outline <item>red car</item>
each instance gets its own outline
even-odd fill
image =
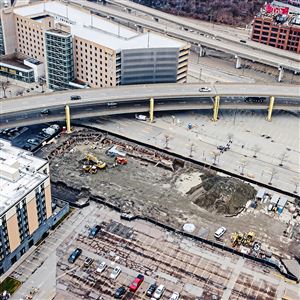
[[[130,285],[129,288],[131,292],[136,292],[137,290],[144,280],[144,276],[141,274],[139,274]]]

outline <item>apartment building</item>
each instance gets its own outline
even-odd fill
[[[186,82],[187,76],[188,61],[190,45],[185,42],[152,32],[139,32],[120,25],[99,16],[81,7],[68,3],[56,1],[34,3],[26,6],[3,10],[1,16],[2,27],[0,27],[0,49],[7,55],[15,51],[24,55],[38,60],[45,64],[45,73],[49,87],[57,90],[73,87],[109,87],[127,84],[173,82]],[[14,29],[9,28],[6,24],[14,24]],[[3,45],[1,49],[1,39]]]
[[[24,253],[40,239],[53,223],[52,216],[53,216],[49,172],[49,166],[47,161],[33,156],[32,153],[23,150],[12,146],[10,142],[0,138],[0,275],[7,271]]]
[[[288,7],[277,7],[267,4],[253,20],[253,24],[251,38],[254,41],[278,48],[291,51],[293,52],[300,53],[300,14],[291,14]]]

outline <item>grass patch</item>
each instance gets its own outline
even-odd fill
[[[2,283],[1,281],[0,288],[0,293],[2,293],[6,290],[7,291],[11,294],[12,294],[21,286],[21,282],[11,277],[7,277]]]

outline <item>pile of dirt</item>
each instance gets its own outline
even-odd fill
[[[237,179],[229,177],[224,177],[214,174],[202,174],[202,183],[197,186],[193,188],[187,193],[189,196],[191,201],[200,207],[207,209],[208,211],[215,212],[219,214],[233,214],[239,211],[243,207],[244,207],[248,200],[255,198],[256,191],[251,185],[243,183],[243,182]]]

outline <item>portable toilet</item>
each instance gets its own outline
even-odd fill
[[[258,200],[262,201],[264,197],[266,192],[264,188],[260,188],[257,193],[256,196],[256,200]]]
[[[284,196],[280,198],[277,205],[277,210],[280,215],[282,213],[284,208],[286,204],[288,199],[286,199],[288,198]]]

